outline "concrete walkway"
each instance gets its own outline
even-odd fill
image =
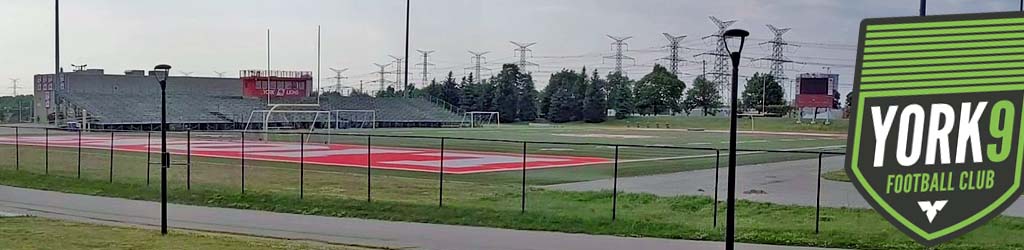
[[[817,171],[818,158],[811,159],[741,166],[737,168],[737,199],[796,205],[811,206],[816,205],[817,189]],[[645,176],[618,178],[618,189],[626,192],[655,194],[661,196],[696,195],[714,196],[715,169],[700,170]],[[871,208],[851,183],[821,179],[821,206],[831,207]],[[552,185],[545,188],[575,191],[611,190],[612,179],[590,181]],[[822,158],[822,173],[844,169],[845,161],[844,156],[835,156]],[[1004,211],[1003,215],[1024,217],[1024,201],[1019,200]],[[727,179],[725,163],[719,172],[719,200],[725,200]]]
[[[580,250],[662,249],[715,250],[724,248],[722,242],[716,242],[606,236],[445,225],[385,221],[276,213],[260,211],[178,205],[171,204],[169,208],[169,225],[174,228],[224,232],[281,238],[313,240],[345,244],[352,244],[409,249],[461,250],[538,250],[547,249]],[[152,226],[159,225],[159,203],[91,196],[0,186],[0,211],[60,219],[79,221]],[[817,248],[738,244],[737,249],[765,249],[769,250],[792,249],[812,250]]]

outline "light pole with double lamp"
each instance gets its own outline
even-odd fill
[[[727,209],[726,242],[726,250],[733,250],[735,238],[735,195],[736,165],[737,119],[737,111],[738,73],[738,69],[745,40],[749,33],[748,31],[740,29],[732,29],[723,33],[723,37],[726,41],[726,50],[729,54],[732,64],[732,75],[730,105],[730,125],[729,156],[727,194]],[[737,51],[733,52],[729,49],[728,42],[729,38],[739,38],[739,47]]]
[[[161,234],[165,236],[168,232],[167,227],[167,170],[170,165],[170,156],[167,150],[167,136],[166,132],[168,128],[166,117],[166,81],[170,72],[171,66],[166,64],[161,64],[154,67],[155,76],[159,82],[161,94],[161,121],[160,125],[161,139],[161,215]]]

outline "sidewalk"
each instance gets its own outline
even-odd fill
[[[551,249],[574,250],[667,249],[708,250],[724,249],[723,243],[717,242],[607,236],[503,229],[372,220],[275,213],[260,211],[169,204],[169,227],[176,228],[233,233],[280,238],[314,240],[327,242],[410,249],[453,250],[536,250]],[[82,195],[0,186],[0,211],[76,221],[154,226],[159,226],[159,203]],[[792,249],[813,250],[821,248],[812,248],[743,244],[737,244],[737,249],[764,249],[771,250]]]

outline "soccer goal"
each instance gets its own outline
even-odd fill
[[[376,110],[331,110],[330,112],[332,116],[332,125],[334,129],[345,128],[358,128],[375,129],[377,122]]]
[[[258,129],[266,132],[270,130],[307,130],[311,132],[318,128],[330,128],[332,124],[331,119],[331,112],[319,110],[277,110],[273,108],[268,110],[252,110],[247,120],[243,131],[249,131]]]
[[[478,111],[471,111],[469,112],[465,112],[462,117],[461,124],[466,127],[480,127],[491,126],[500,127],[500,112]]]

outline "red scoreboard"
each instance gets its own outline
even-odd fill
[[[832,108],[834,99],[833,92],[838,89],[838,74],[807,73],[799,74],[796,80],[797,90],[795,101],[797,108]]]
[[[313,90],[312,87],[313,80],[311,71],[278,71],[256,70],[242,70],[239,75],[243,85],[243,94],[245,97],[264,98],[268,96],[274,97],[295,98],[309,97]]]

